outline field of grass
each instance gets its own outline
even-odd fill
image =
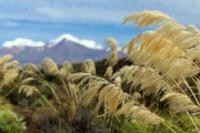
[[[117,41],[110,37],[106,39],[106,43],[110,46],[110,56],[106,59],[94,62],[89,59],[79,64],[72,64],[66,60],[62,65],[58,65],[51,59],[45,58],[40,65],[30,64],[20,65],[19,61],[13,60],[12,55],[6,55],[0,58],[0,133],[199,133],[200,131],[200,68],[200,33],[199,29],[192,25],[182,25],[169,16],[158,11],[143,11],[128,16],[124,19],[124,23],[133,23],[139,27],[144,27],[152,25],[156,26],[155,30],[150,31],[146,31],[135,36],[121,50],[125,51],[127,56],[123,58],[118,58]]]

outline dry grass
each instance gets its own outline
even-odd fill
[[[198,125],[195,121],[199,114],[200,98],[200,80],[199,76],[200,72],[200,32],[197,27],[190,25],[183,25],[177,22],[172,18],[165,14],[158,11],[145,11],[138,12],[129,16],[124,19],[124,23],[135,23],[138,27],[143,27],[151,25],[157,25],[156,29],[152,31],[146,31],[135,36],[124,48],[127,52],[127,60],[136,65],[129,66],[119,65],[119,59],[117,53],[117,42],[114,38],[109,38],[105,41],[111,48],[110,55],[106,62],[107,66],[100,77],[97,71],[96,64],[91,60],[84,61],[81,65],[81,72],[77,72],[69,61],[65,61],[60,69],[52,59],[45,58],[40,65],[26,64],[22,67],[18,61],[12,59],[12,55],[6,55],[0,58],[0,93],[5,100],[11,94],[18,92],[20,96],[23,95],[30,98],[40,97],[49,108],[54,111],[57,116],[64,121],[69,123],[74,121],[76,116],[80,109],[86,109],[93,113],[94,119],[107,121],[116,118],[119,122],[125,119],[137,121],[142,121],[149,124],[160,124],[174,132],[177,128],[164,119],[166,116],[171,118],[176,122],[175,115],[186,114],[195,130],[194,132],[199,132]]]
[[[124,92],[118,87],[113,84],[110,83],[104,79],[85,73],[76,73],[78,74],[73,74],[71,78],[74,82],[78,81],[78,85],[82,92],[81,97],[81,103],[85,106],[87,106],[93,102],[93,100],[97,98],[97,102],[94,108],[94,113],[99,112],[100,109],[103,104],[104,108],[104,112],[107,113],[111,113],[119,115],[124,115],[133,119],[140,120],[141,120],[148,123],[154,124],[158,124],[162,122],[162,119],[158,116],[151,112],[147,109],[142,106],[141,106],[135,101],[130,98],[128,94]]]

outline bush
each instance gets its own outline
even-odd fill
[[[1,104],[0,109],[0,133],[21,133],[26,129],[25,124],[22,120],[22,119],[17,116],[15,112],[12,111],[9,107],[5,106],[2,106]]]

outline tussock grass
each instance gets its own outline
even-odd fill
[[[54,119],[58,125],[59,131],[66,130],[67,125],[73,129],[78,127],[78,131],[89,131],[93,126],[92,122],[98,122],[106,127],[109,132],[124,131],[114,127],[127,121],[131,123],[137,123],[133,127],[143,131],[147,130],[158,131],[157,129],[150,129],[151,125],[156,125],[158,129],[163,129],[164,132],[200,132],[199,128],[200,100],[200,43],[200,32],[198,28],[192,25],[184,25],[179,23],[174,19],[164,13],[157,11],[148,11],[138,12],[128,16],[124,19],[124,23],[134,23],[139,27],[143,27],[151,25],[158,25],[154,30],[141,33],[130,40],[123,48],[127,53],[127,57],[121,61],[117,54],[117,40],[110,37],[105,42],[111,47],[108,59],[98,62],[94,62],[89,59],[80,64],[73,65],[66,60],[60,68],[51,58],[45,58],[40,65],[30,64],[26,64],[22,67],[11,55],[6,55],[0,58],[0,94],[4,102],[11,101],[16,98],[15,105],[21,107],[22,101],[29,101],[25,104],[27,108],[34,107],[37,111],[39,103],[41,107],[50,108],[53,113],[58,120]],[[143,128],[138,128],[138,124],[144,126]],[[81,110],[88,113],[82,114]],[[186,130],[189,128],[193,128],[193,130]]]

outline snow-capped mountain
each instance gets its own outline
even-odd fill
[[[96,43],[95,41],[86,39],[80,39],[70,34],[62,34],[62,35],[53,40],[51,40],[48,46],[48,47],[52,47],[58,44],[59,44],[59,42],[63,41],[63,40],[76,43],[92,49],[102,49],[102,46]]]
[[[29,39],[19,38],[12,41],[7,41],[3,43],[1,48],[0,49],[0,55],[9,54],[13,54],[14,58],[18,60],[22,63],[26,63],[30,62],[35,63],[40,63],[44,57],[49,57],[53,59],[59,64],[63,63],[66,60],[73,62],[80,62],[87,59],[91,59],[96,60],[101,59],[107,57],[108,53],[107,51],[103,49],[101,45],[97,44],[96,42],[92,40],[80,39],[71,35],[72,34],[64,34],[55,39],[51,40],[49,43],[45,43],[41,41],[34,41]]]

